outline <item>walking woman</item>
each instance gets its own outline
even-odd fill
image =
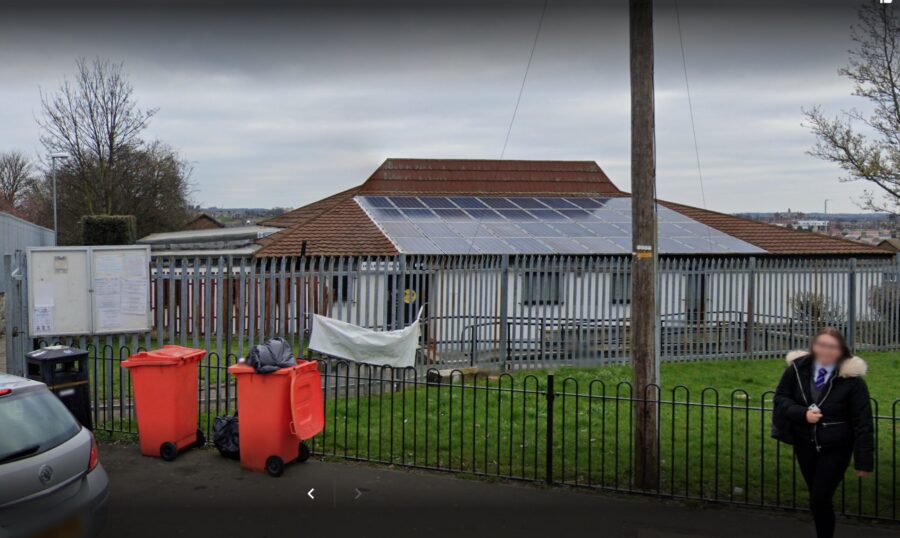
[[[874,463],[873,419],[868,388],[863,378],[867,367],[863,359],[852,355],[843,335],[835,329],[829,328],[821,331],[814,339],[809,351],[794,351],[787,355],[787,367],[778,385],[774,398],[773,437],[792,445],[797,462],[809,490],[809,500],[818,538],[830,538],[834,535],[835,517],[832,498],[848,467],[852,456],[857,477],[864,477],[873,471]]]

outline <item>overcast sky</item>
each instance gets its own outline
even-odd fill
[[[39,90],[52,91],[74,68],[75,58],[100,56],[124,62],[141,106],[160,108],[145,136],[171,144],[193,165],[194,199],[204,206],[247,207],[298,206],[361,182],[387,157],[499,158],[539,19],[543,0],[515,2],[341,3],[286,9],[274,5],[236,10],[220,2],[195,0],[192,10],[181,7],[119,10],[103,6],[29,9],[0,8],[0,150],[17,148],[35,156],[41,151],[35,118],[40,115]],[[821,210],[827,197],[830,211],[853,211],[863,185],[838,183],[841,171],[806,154],[814,139],[802,125],[802,108],[821,103],[828,111],[863,105],[836,71],[846,62],[855,10],[854,1],[792,0],[761,6],[760,2],[682,1],[678,3],[708,209],[727,211]],[[506,155],[508,159],[585,159],[596,160],[618,186],[629,190],[629,114],[627,1],[585,2],[550,0]],[[703,207],[673,0],[657,0],[655,21],[658,173],[658,194],[662,198]]]

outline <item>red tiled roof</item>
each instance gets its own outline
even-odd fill
[[[327,197],[307,205],[295,209],[278,216],[259,222],[259,225],[287,228],[303,223],[333,208],[338,204],[356,195],[361,186],[357,186]]]
[[[395,247],[352,198],[346,198],[343,202],[317,217],[267,237],[262,246],[255,254],[256,257],[269,257],[300,256],[303,241],[307,242],[306,254],[313,256],[349,256],[360,255],[387,256],[399,254]]]
[[[387,159],[367,180],[360,188],[360,194],[399,194],[404,193],[439,194],[498,195],[503,194],[526,195],[610,195],[621,192],[594,161],[459,160],[427,159]]]
[[[596,163],[587,161],[518,161],[388,159],[360,186],[344,191],[262,223],[289,228],[259,241],[263,245],[256,257],[299,256],[303,240],[307,240],[307,254],[315,256],[348,255],[388,256],[397,254],[398,250],[352,198],[357,195],[376,195],[380,194],[497,196],[501,195],[629,196],[614,185]],[[666,201],[659,201],[663,205],[732,236],[757,246],[774,255],[890,255],[887,251],[871,245],[776,226],[743,218]]]

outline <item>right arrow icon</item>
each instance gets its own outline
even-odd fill
[[[354,500],[358,499],[362,494],[362,492],[360,489],[356,488],[355,490],[356,496],[355,494]]]
[[[307,492],[308,497],[311,499],[315,500],[313,493],[315,490],[316,489],[312,488]]]

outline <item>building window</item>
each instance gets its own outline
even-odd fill
[[[563,302],[561,279],[560,273],[526,273],[523,278],[522,293],[522,302],[526,304],[558,304]]]
[[[331,297],[333,303],[343,303],[350,302],[353,298],[353,279],[348,275],[333,275],[331,283]]]
[[[632,281],[630,273],[612,273],[610,283],[610,300],[612,304],[631,304],[631,291]]]

